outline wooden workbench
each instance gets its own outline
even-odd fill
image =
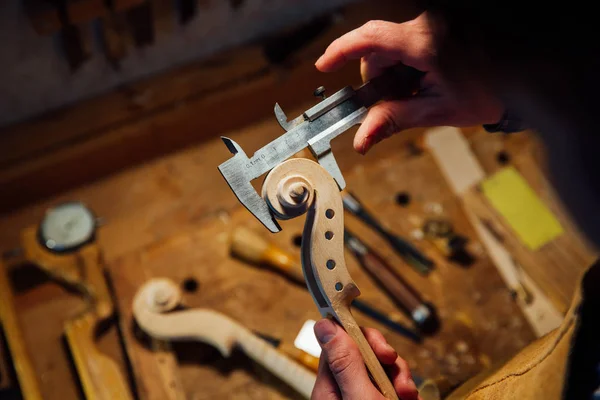
[[[228,232],[238,224],[246,225],[263,235],[269,235],[238,202],[215,168],[230,155],[219,139],[213,140],[69,193],[54,201],[72,198],[85,201],[106,221],[98,237],[115,287],[126,331],[132,324],[127,307],[138,285],[152,276],[169,277],[180,283],[193,278],[198,284],[198,289],[185,295],[185,304],[192,307],[210,307],[223,312],[251,328],[291,342],[304,321],[318,316],[307,292],[270,271],[256,269],[230,258],[228,251]],[[426,279],[405,265],[373,232],[348,216],[348,224],[358,234],[381,251],[426,298],[438,307],[443,325],[440,333],[417,345],[362,316],[357,316],[360,323],[378,327],[418,374],[425,376],[445,375],[455,384],[478,372],[483,366],[513,354],[533,339],[533,335],[493,266],[482,250],[431,156],[407,145],[406,138],[419,137],[416,131],[390,140],[364,158],[351,151],[351,133],[335,142],[334,151],[351,189],[394,231],[407,236],[414,228],[410,221],[425,215],[429,204],[439,204],[459,232],[472,239],[471,249],[477,254],[477,262],[468,269],[448,263],[425,241],[416,244],[437,262],[437,269]],[[240,354],[227,361],[205,345],[188,344],[178,357],[181,384],[188,398],[257,398],[289,396],[294,393]],[[50,316],[75,305],[69,295],[48,284],[20,295],[19,304],[23,319],[30,328],[28,337],[41,361],[36,364],[42,376],[53,377],[42,381],[50,399],[61,397],[72,378],[60,346],[49,352],[47,346],[60,335],[60,323],[45,324],[43,330],[30,329],[45,315]],[[229,134],[248,151],[279,136],[281,130],[273,118]],[[365,298],[387,312],[397,314],[403,323],[410,323],[348,255],[349,267]],[[285,222],[283,233],[269,237],[288,251],[298,253],[292,238],[301,232],[302,220]],[[11,220],[39,217],[47,202],[3,220],[3,226],[9,226]],[[400,207],[393,201],[397,192],[409,192],[413,201],[407,207]],[[141,398],[153,398],[153,390],[144,388],[143,382],[152,382],[152,377],[139,376]]]
[[[17,246],[20,230],[39,221],[47,207],[65,200],[80,200],[88,204],[103,221],[98,238],[119,305],[120,319],[136,379],[135,389],[140,399],[166,399],[169,393],[184,393],[189,399],[252,398],[294,398],[294,392],[240,353],[226,360],[206,345],[187,343],[175,346],[174,358],[168,350],[158,362],[176,362],[174,380],[161,382],[151,362],[144,364],[150,350],[135,330],[128,307],[138,286],[150,277],[168,277],[189,288],[184,297],[186,307],[214,307],[253,329],[291,342],[306,319],[319,317],[307,291],[272,272],[246,265],[229,257],[228,236],[233,227],[244,224],[289,251],[299,253],[292,239],[301,232],[303,219],[286,222],[280,234],[271,235],[240,205],[216,169],[231,155],[212,131],[227,114],[236,111],[231,120],[223,120],[223,134],[235,140],[249,153],[280,135],[281,129],[270,112],[272,102],[283,99],[283,108],[294,116],[313,103],[296,104],[289,111],[285,100],[309,95],[322,77],[312,70],[312,59],[331,38],[326,37],[304,51],[309,57],[291,71],[267,70],[262,61],[256,62],[257,49],[243,50],[242,57],[248,57],[239,91],[227,96],[209,91],[206,97],[199,96],[209,78],[189,68],[179,72],[187,84],[166,93],[173,105],[153,104],[144,108],[129,107],[121,92],[65,112],[78,122],[69,125],[68,118],[54,117],[45,121],[58,131],[75,135],[75,128],[91,120],[90,132],[103,131],[102,135],[92,137],[83,128],[71,147],[48,144],[48,150],[33,148],[31,158],[43,150],[41,158],[17,165],[0,176],[6,190],[16,191],[21,183],[28,189],[2,201],[4,213],[0,219],[0,245],[4,251]],[[347,217],[348,226],[391,261],[401,274],[438,308],[442,322],[441,332],[417,345],[357,313],[358,323],[377,327],[419,375],[426,377],[446,376],[452,384],[458,384],[490,364],[505,359],[533,340],[534,336],[483,249],[432,157],[419,149],[422,131],[414,130],[388,140],[364,157],[351,150],[352,132],[334,141],[333,149],[349,187],[391,230],[408,237],[416,227],[413,222],[438,209],[453,222],[456,231],[470,238],[470,248],[477,260],[469,269],[448,262],[426,241],[413,241],[438,264],[431,276],[423,278],[402,262],[378,236],[351,217]],[[50,282],[36,282],[37,286],[22,285],[16,301],[47,400],[82,397],[62,341],[62,321],[76,311],[81,300]],[[538,147],[529,135],[491,136],[472,129],[466,131],[484,168],[490,173],[499,167],[498,152],[536,157]],[[394,315],[403,323],[410,324],[348,253],[348,268],[362,291],[363,298]],[[115,327],[102,337],[101,348],[125,366]],[[43,124],[39,121],[17,129],[15,138],[43,136]],[[348,15],[352,24],[389,13],[389,1],[388,6],[363,15],[359,9]],[[396,193],[409,192],[412,201],[404,208],[395,203]],[[346,71],[332,78],[337,87],[358,75]],[[173,88],[168,78],[160,78],[158,88]],[[58,189],[51,186],[51,172],[56,170]],[[96,116],[105,112],[108,123],[104,127]],[[82,180],[89,165],[91,177],[94,181]],[[251,84],[243,80],[260,70]],[[239,73],[231,60],[223,65]],[[149,90],[150,84],[139,84],[136,90]],[[21,202],[34,202],[24,207],[15,207]],[[163,156],[163,148],[176,152]],[[145,162],[131,167],[131,160]],[[113,106],[118,99],[124,106]],[[74,170],[73,178],[64,175]]]

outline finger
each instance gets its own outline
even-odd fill
[[[373,350],[378,359],[381,363],[387,365],[393,365],[398,357],[397,353],[393,347],[389,345],[383,335],[378,330],[371,328],[361,328],[369,344]]]
[[[337,400],[341,400],[342,398],[337,384],[326,362],[325,357],[321,357],[319,361],[319,365],[317,374],[317,378],[311,396],[312,399]]]
[[[385,21],[370,21],[362,26],[344,35],[332,42],[316,63],[316,67],[323,72],[329,72],[337,70],[351,60],[356,60],[373,53],[377,53],[392,60],[403,63],[418,69],[425,70],[430,58],[428,54],[424,54],[425,49],[431,49],[431,45],[422,42],[430,36],[405,34],[412,21],[402,24],[398,24]]]
[[[378,53],[372,53],[361,58],[361,63],[360,67],[361,75],[363,82],[366,82],[377,76],[381,75],[386,69],[394,65],[398,64],[398,61],[385,57]]]
[[[389,345],[384,337],[378,330],[371,328],[362,328],[363,332],[375,354],[379,360],[385,367],[389,374],[395,389],[400,398],[404,400],[416,400],[418,397],[418,392],[409,367],[406,361],[399,357],[396,351]]]
[[[377,104],[371,108],[358,130],[354,138],[354,149],[364,155],[375,144],[388,137],[403,130],[416,127],[426,127],[438,125],[445,120],[445,116],[437,98],[433,97],[414,97],[406,100],[388,101]]]
[[[419,398],[418,391],[413,379],[408,363],[403,359],[398,356],[393,365],[387,367],[394,388],[400,399],[405,400],[418,400]]]
[[[343,398],[368,398],[371,393],[376,392],[375,388],[371,382],[366,370],[362,357],[356,344],[342,328],[332,321],[328,319],[324,319],[317,322],[314,328],[315,334],[322,348],[322,353],[321,358],[325,357],[328,366],[339,388]]]

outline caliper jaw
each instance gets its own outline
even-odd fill
[[[340,191],[346,187],[345,180],[336,161],[331,148],[331,140],[338,136],[352,127],[362,122],[367,113],[367,109],[362,107],[336,123],[318,135],[308,140],[308,145],[313,155],[322,167],[329,172],[336,182]]]
[[[242,204],[273,233],[281,232],[281,228],[275,219],[266,203],[263,199],[256,191],[251,183],[251,178],[244,174],[246,164],[250,161],[242,148],[234,141],[225,137],[220,137],[233,155],[233,157],[221,164],[218,168],[220,172],[235,195]]]

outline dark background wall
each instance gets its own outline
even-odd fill
[[[156,30],[154,44],[140,48],[129,46],[127,56],[122,60],[119,70],[115,70],[103,55],[99,42],[97,21],[80,26],[82,34],[89,47],[91,57],[75,72],[71,71],[61,51],[58,35],[50,36],[39,36],[34,30],[24,8],[22,0],[3,0],[0,4],[0,126],[7,125],[74,102],[97,95],[117,86],[193,60],[198,60],[222,50],[263,37],[291,26],[306,22],[318,15],[354,0],[304,0],[300,1],[278,0],[246,0],[234,9],[229,1],[215,0],[199,2],[198,11],[194,19],[184,26],[177,23],[175,9],[177,1],[173,1],[173,12],[161,15]]]

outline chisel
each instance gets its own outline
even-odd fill
[[[346,246],[357,259],[363,267],[384,289],[399,307],[407,313],[422,333],[434,333],[439,327],[439,322],[434,307],[424,301],[414,288],[409,285],[385,260],[349,231],[345,230],[344,238]]]
[[[428,258],[421,252],[407,241],[399,236],[392,233],[384,228],[363,206],[353,194],[346,192],[343,196],[343,204],[345,209],[371,227],[387,240],[389,244],[393,247],[396,252],[421,274],[426,274],[432,269],[434,265],[433,261]]]

